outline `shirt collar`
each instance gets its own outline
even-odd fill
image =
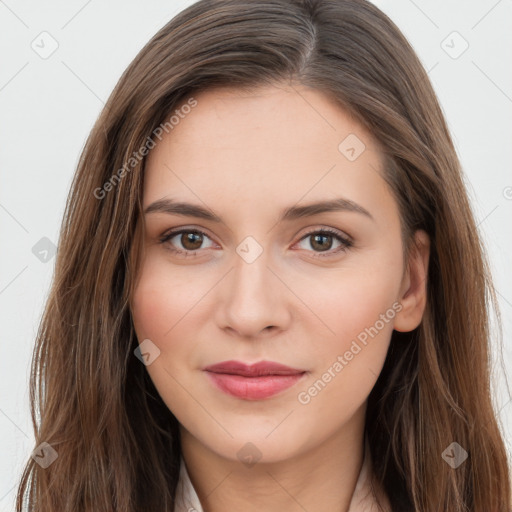
[[[372,488],[370,480],[372,472],[372,467],[369,444],[367,439],[365,439],[364,454],[364,459],[350,504],[348,512],[374,512],[381,511],[377,504],[376,497]],[[180,472],[176,495],[176,499],[175,512],[204,512],[185,465],[183,457],[181,457],[180,464]],[[384,507],[385,512],[390,511],[389,502],[384,492],[380,489],[378,492],[379,499]]]

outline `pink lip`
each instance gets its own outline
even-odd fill
[[[300,380],[306,374],[305,370],[293,368],[274,362],[264,361],[251,365],[236,361],[226,361],[203,368],[214,385],[221,390],[235,397],[250,400],[257,400],[270,397],[290,387]]]

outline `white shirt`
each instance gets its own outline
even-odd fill
[[[363,462],[354,492],[352,496],[349,508],[347,512],[380,512],[374,495],[370,486],[370,479],[372,467],[368,441],[366,440]],[[176,501],[175,512],[204,512],[204,511],[188,474],[183,458],[181,458],[180,473],[176,494]],[[385,511],[391,511],[389,502],[383,492],[379,490],[379,497]]]

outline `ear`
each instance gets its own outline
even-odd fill
[[[430,239],[426,232],[422,230],[417,230],[415,234],[407,264],[402,281],[398,300],[402,307],[395,317],[394,329],[403,332],[408,332],[414,330],[420,323],[425,309],[427,297],[426,294],[430,248]]]

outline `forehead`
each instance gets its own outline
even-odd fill
[[[386,185],[381,176],[382,158],[378,146],[370,133],[334,101],[320,92],[305,86],[262,86],[249,92],[225,87],[207,90],[195,95],[196,105],[179,116],[179,120],[149,154],[146,169],[144,197],[144,205],[170,195],[190,199],[217,200],[217,204],[236,197],[248,206],[260,207],[298,202],[303,196],[306,201],[338,197],[345,194],[355,201],[364,201],[364,196],[372,195],[374,203],[386,190]]]
[[[179,122],[172,130],[168,142],[172,145],[203,146],[218,150],[256,151],[277,149],[272,156],[277,159],[288,148],[299,148],[309,153],[316,150],[323,153],[326,149],[337,158],[339,151],[338,145],[349,134],[357,135],[368,150],[377,151],[377,146],[371,134],[344,109],[322,92],[300,85],[276,85],[257,87],[250,91],[224,87],[203,91],[194,97],[197,104],[188,114],[180,116]]]

